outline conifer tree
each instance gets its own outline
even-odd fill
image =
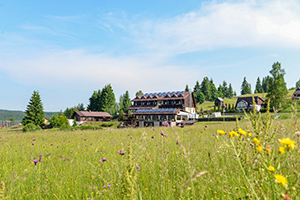
[[[268,93],[269,87],[269,80],[270,76],[267,76],[263,78],[262,83],[263,91],[264,93]]]
[[[218,96],[218,91],[213,81],[213,79],[210,79],[210,89],[211,99],[208,99],[212,101],[215,100]]]
[[[209,80],[208,77],[204,77],[202,82],[201,83],[201,92],[205,95],[205,99],[208,100],[212,100],[211,89],[211,85]]]
[[[284,102],[286,98],[285,98],[288,92],[284,78],[285,72],[285,70],[281,68],[281,64],[278,62],[277,62],[272,65],[272,68],[270,72],[271,76],[269,79],[269,84],[268,82],[269,88],[269,90],[267,96],[270,100],[271,105],[275,107],[276,117],[277,119],[277,111],[280,105],[280,104]]]
[[[138,90],[140,91],[136,92],[135,97],[137,97],[143,94],[142,90]]]
[[[26,109],[24,118],[22,119],[22,123],[25,127],[25,125],[31,123],[37,126],[39,126],[43,124],[45,115],[44,114],[43,107],[40,95],[38,91],[34,91],[32,96]]]
[[[129,98],[129,93],[127,90],[123,96],[123,98],[121,108],[124,112],[127,112],[127,108],[131,106],[130,97]]]
[[[188,92],[189,90],[188,83],[185,88],[185,92]]]
[[[296,83],[296,88],[300,88],[300,78]]]
[[[228,96],[228,90],[226,81],[223,81],[222,86],[223,96],[227,98],[228,98],[229,94]]]
[[[250,83],[247,82],[246,77],[244,77],[244,79],[242,83],[241,90],[241,95],[247,94],[251,94],[252,92],[251,91],[251,87]]]
[[[263,93],[264,91],[259,77],[258,76],[255,89],[255,93]]]
[[[233,91],[231,83],[230,82],[228,89],[227,94],[228,92],[228,96],[226,97],[231,98],[233,97]]]

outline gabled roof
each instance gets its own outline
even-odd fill
[[[80,116],[83,117],[112,117],[109,113],[105,112],[88,111],[87,111],[74,111],[73,115],[71,116],[74,117],[75,113]]]
[[[182,99],[189,95],[190,94],[189,92],[181,91],[175,91],[171,92],[162,92],[148,93],[140,95],[137,97],[131,100],[132,101],[142,101],[146,99],[149,100],[153,99],[158,100],[164,100],[165,98],[172,99]]]
[[[300,88],[297,88],[293,94],[295,96],[300,95]]]
[[[248,105],[252,104],[252,101],[253,97],[251,96],[249,97],[239,97],[237,100],[236,104],[237,104],[241,101],[245,101],[247,104]],[[263,105],[265,102],[262,98],[258,96],[254,96],[255,101],[257,104],[258,100],[258,99],[262,101]]]

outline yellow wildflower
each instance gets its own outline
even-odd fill
[[[258,145],[260,142],[256,137],[255,139],[254,137],[253,142]]]
[[[280,175],[274,175],[275,179],[275,180],[277,183],[281,183],[285,188],[286,186],[286,185],[288,182],[286,178],[284,176]]]
[[[275,168],[271,166],[268,167],[268,168],[270,172],[274,172],[275,170]]]
[[[253,135],[250,133],[248,133],[248,136],[251,137]]]
[[[238,132],[243,135],[247,135],[247,132],[243,130],[240,128],[239,127]]]
[[[221,130],[217,130],[218,133],[221,134],[221,135],[227,133],[225,131]]]
[[[279,147],[279,151],[282,155],[283,153],[284,155],[285,151],[284,147]]]
[[[261,145],[260,144],[257,148],[257,151],[261,152],[263,149]]]
[[[231,137],[236,136],[238,137],[239,136],[237,132],[233,131],[230,131],[229,134]]]
[[[278,139],[279,142],[290,150],[290,149],[294,149],[295,147],[295,142],[291,140],[288,138],[284,138],[282,139]]]

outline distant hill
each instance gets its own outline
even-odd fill
[[[21,121],[24,116],[24,113],[26,113],[22,111],[18,111],[6,110],[0,109],[0,120],[10,120],[8,119],[12,118],[17,121]],[[59,112],[45,112],[45,116],[48,120],[49,119],[55,114],[59,114]]]

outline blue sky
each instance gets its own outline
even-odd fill
[[[288,88],[293,87],[300,76],[300,4],[298,0],[227,0],[202,1],[190,0],[140,1],[114,0],[108,1],[96,0],[84,1],[68,0],[60,1],[56,0],[46,1],[31,0],[27,1],[15,0],[0,0],[0,109],[25,110],[34,89],[40,91],[45,111],[58,111],[82,103],[86,106],[93,91],[103,88],[105,84],[112,84],[117,99],[128,89],[132,98],[136,91],[153,92],[183,90],[186,84],[193,88],[197,79],[200,83],[205,76],[212,78],[217,86],[223,82],[232,83],[234,90],[239,94],[242,81],[245,76],[254,90],[257,77],[263,78],[268,75],[273,63],[279,61],[286,72],[285,78]]]

